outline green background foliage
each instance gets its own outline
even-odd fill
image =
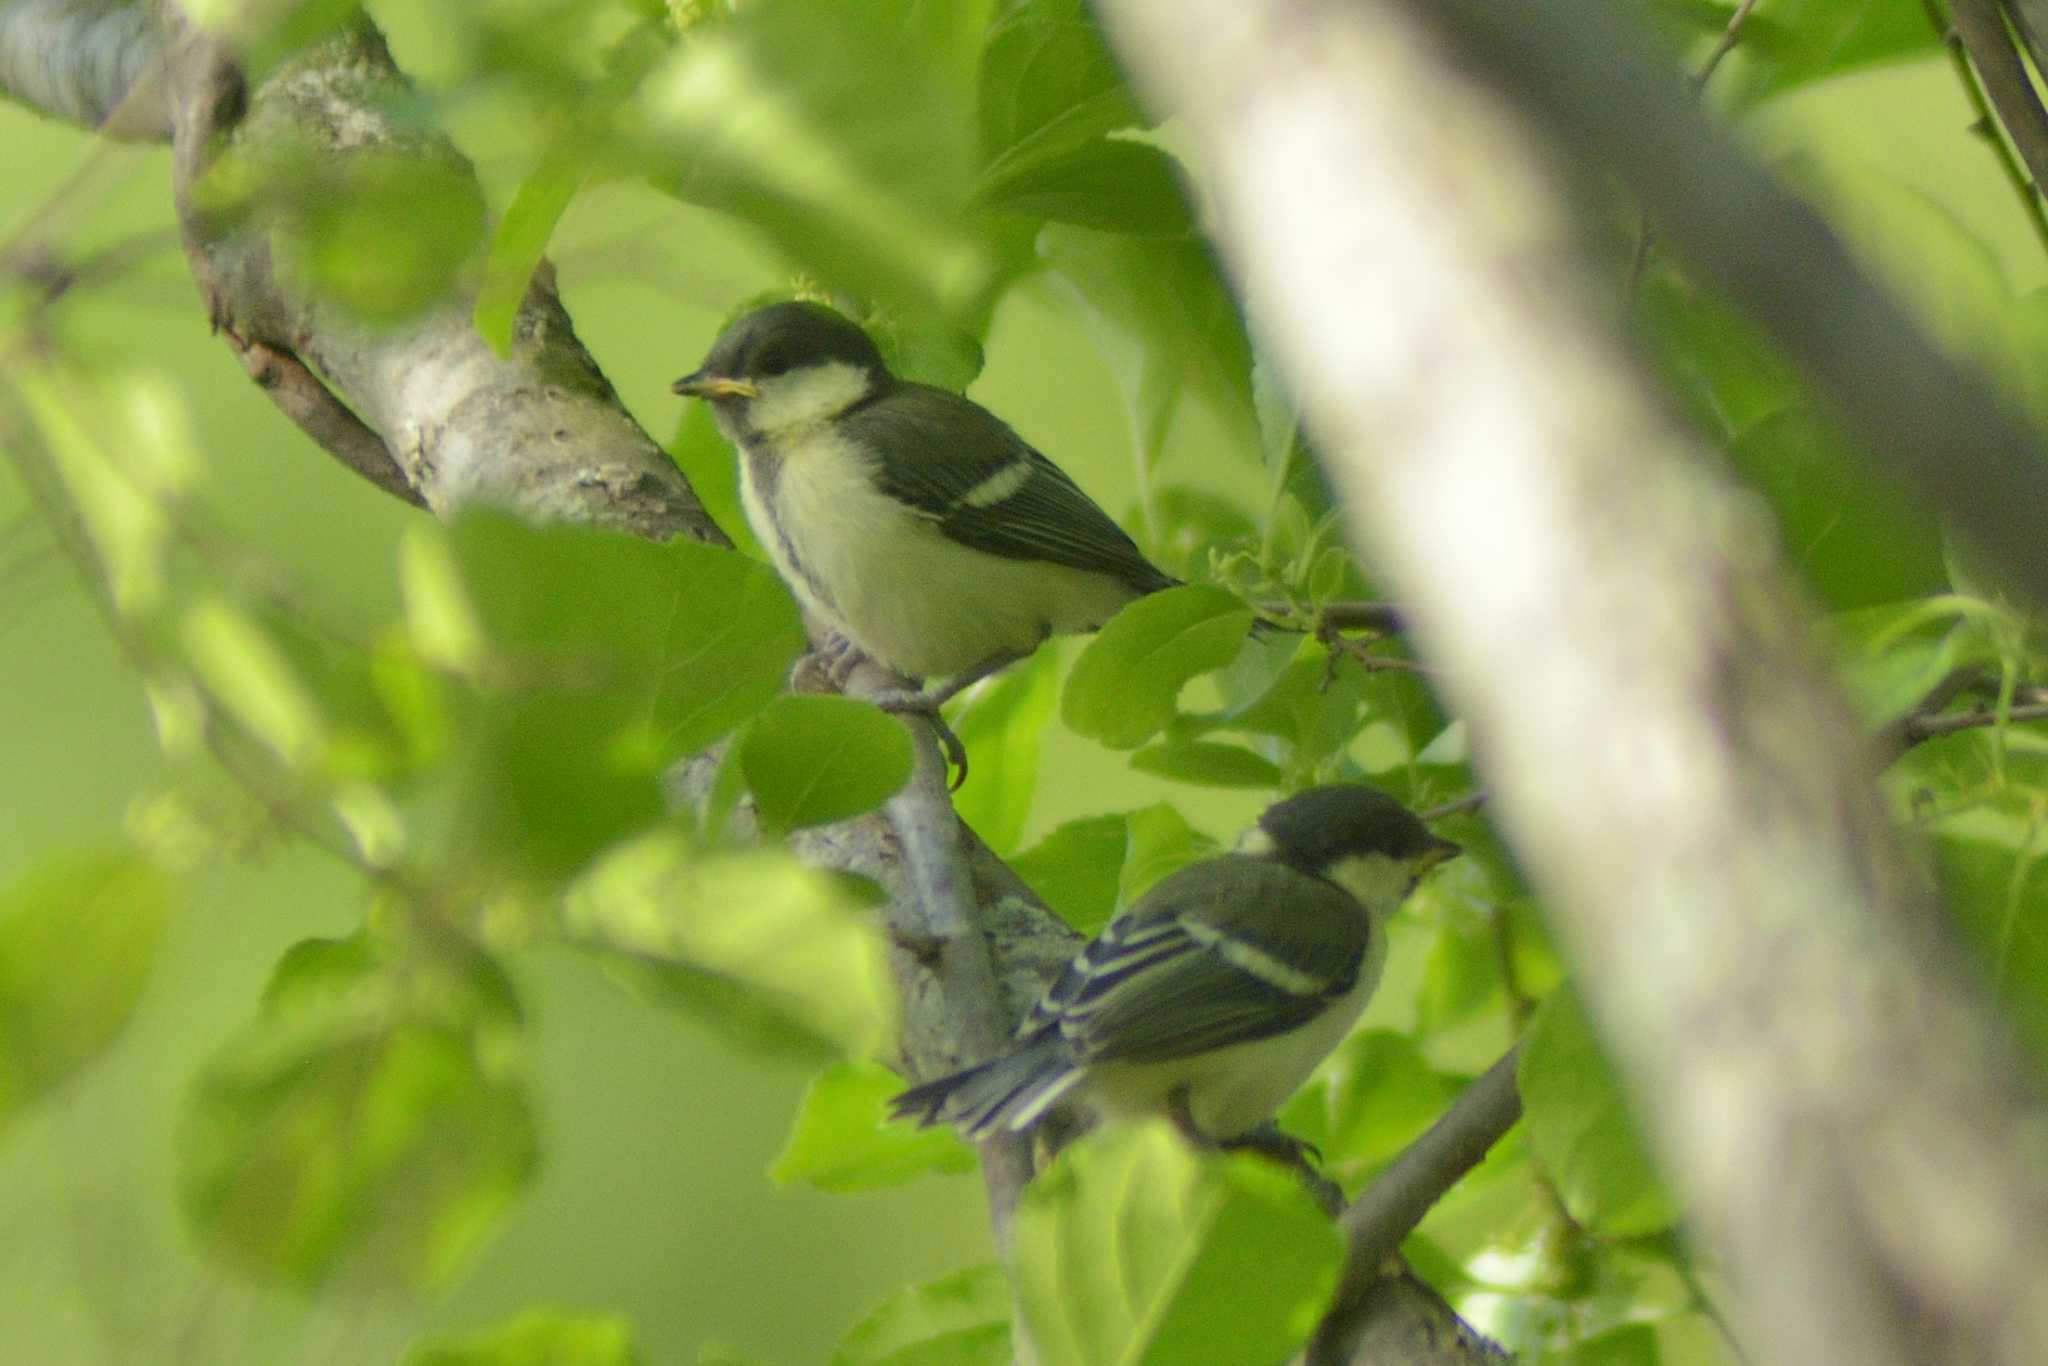
[[[1171,137],[1147,128],[1079,0],[663,3],[591,0],[420,6],[372,4],[417,88],[398,113],[454,135],[482,193],[449,161],[232,161],[207,189],[226,215],[295,206],[286,268],[394,326],[466,284],[476,328],[500,350],[544,252],[584,338],[631,411],[670,448],[742,553],[469,516],[439,527],[337,469],[269,406],[212,338],[174,245],[165,150],[110,147],[1,105],[0,234],[80,260],[120,246],[119,272],[48,302],[23,278],[0,282],[0,584],[0,1268],[0,1339],[35,1362],[218,1361],[983,1363],[1005,1360],[1014,1306],[1051,1362],[1279,1359],[1310,1327],[1336,1269],[1336,1242],[1296,1188],[1248,1159],[1202,1164],[1152,1129],[1108,1134],[1069,1150],[1020,1211],[1015,1274],[992,1267],[971,1149],[883,1121],[894,1006],[866,889],[727,838],[723,820],[746,793],[771,829],[807,828],[881,803],[908,771],[901,725],[860,702],[776,694],[802,633],[739,521],[730,456],[703,415],[665,392],[740,307],[801,286],[851,308],[903,373],[971,390],[1061,463],[1169,569],[1194,580],[974,691],[951,714],[975,761],[959,810],[1055,911],[1083,933],[1303,783],[1363,776],[1424,807],[1474,788],[1464,740],[1396,639],[1336,651],[1286,631],[1246,637],[1249,599],[1305,622],[1322,601],[1369,595],[1278,384],[1253,349],[1200,235]],[[1354,1194],[1524,1028],[1527,1122],[1433,1212],[1407,1251],[1465,1315],[1534,1361],[1721,1363],[1712,1267],[1697,1265],[1511,858],[1478,815],[1439,827],[1467,848],[1395,921],[1386,979],[1363,1024],[1281,1116]],[[2048,261],[1983,149],[1915,4],[1767,3],[1708,96],[1954,345],[2048,420]],[[1936,526],[1864,475],[1825,414],[1744,324],[1653,254],[1631,315],[1674,400],[1770,508],[1872,726],[1894,722],[1958,668],[2008,702],[2041,680],[2039,643],[2008,607],[1973,592]],[[1987,980],[2025,1038],[2048,1048],[2044,740],[2012,725],[1915,746],[1888,774],[1902,817],[1921,824]],[[668,813],[663,771],[728,739],[703,829]],[[1694,61],[1731,9],[1710,0],[1652,6],[1659,41]],[[1633,246],[1634,211],[1609,205],[1614,277]],[[315,34],[341,10],[309,5],[291,34]]]

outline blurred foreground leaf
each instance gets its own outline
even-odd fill
[[[533,1176],[538,1162],[537,1135],[525,1083],[519,1006],[501,969],[479,954],[391,958],[361,934],[351,939],[303,941],[281,959],[255,1018],[202,1068],[183,1109],[178,1156],[180,1200],[200,1242],[211,1254],[259,1278],[309,1288],[339,1278],[357,1286],[439,1287],[461,1270]]]
[[[895,999],[882,932],[845,885],[778,852],[697,853],[675,835],[649,835],[606,856],[572,888],[564,907],[565,929],[579,943],[657,967],[676,966],[719,986],[722,994],[746,1001],[790,1034],[852,1057],[868,1057],[894,1030]]]
[[[912,743],[903,723],[865,702],[846,697],[791,695],[776,698],[756,717],[741,743],[740,764],[763,824],[777,832],[847,819],[876,807],[902,787],[912,770]]]
[[[1015,1359],[1011,1348],[1009,1290],[1000,1267],[991,1265],[969,1269],[898,1293],[880,1305],[849,1332],[832,1357],[829,1366],[1007,1366]]]
[[[125,1028],[145,987],[170,911],[170,892],[154,867],[130,852],[80,853],[49,860],[0,893],[0,1131],[28,1105],[103,1053]]]
[[[888,1118],[888,1101],[905,1087],[902,1079],[877,1064],[849,1061],[834,1064],[813,1078],[806,1090],[796,1123],[783,1150],[769,1167],[768,1175],[781,1184],[801,1183],[839,1194],[894,1186],[928,1173],[959,1173],[975,1170],[975,1152],[945,1127],[920,1129]]]
[[[1173,720],[1179,691],[1192,678],[1228,664],[1244,646],[1253,617],[1252,610],[1227,591],[1207,585],[1185,585],[1142,597],[1118,612],[1086,646],[1069,674],[1062,702],[1062,717],[1070,728],[1116,749],[1134,749]]]
[[[500,1326],[455,1341],[415,1349],[404,1358],[404,1366],[640,1366],[644,1359],[634,1346],[630,1325],[621,1318],[534,1308],[520,1314]]]
[[[1069,1147],[1024,1193],[1013,1231],[1014,1286],[1018,1308],[1043,1366],[1231,1366],[1286,1360],[1313,1329],[1334,1285],[1341,1253],[1338,1234],[1293,1174],[1257,1158],[1197,1156],[1163,1124],[1098,1132]]]

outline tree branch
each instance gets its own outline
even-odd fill
[[[1646,57],[1624,19],[1602,0],[1554,0],[1506,5],[1489,0],[1401,0],[1447,49],[1447,56],[1493,88],[1580,165],[1597,164],[1615,173],[1647,208],[1677,251],[1740,306],[1838,408],[1872,467],[1909,484],[1947,514],[2005,582],[2037,603],[2048,602],[2048,540],[2039,535],[2039,508],[2048,507],[2048,454],[2030,429],[1981,377],[1963,372],[1903,309],[1871,281],[1816,212],[1782,190],[1695,107],[1682,82]]]
[[[1323,1321],[1307,1355],[1308,1366],[1332,1366],[1350,1359],[1354,1321],[1374,1284],[1388,1274],[1387,1263],[1438,1200],[1481,1160],[1522,1115],[1516,1079],[1518,1049],[1512,1048],[1467,1088],[1437,1122],[1398,1156],[1343,1214],[1339,1223],[1346,1240],[1346,1264],[1333,1306]]]
[[[2044,109],[2010,36],[1996,0],[1949,0],[1950,15],[1956,36],[1962,44],[2008,136],[2029,170],[2034,196],[2039,197],[2039,186],[2048,181],[2048,109]],[[1995,137],[1995,128],[1986,131]]]
[[[1948,23],[1938,0],[1922,0],[1923,7],[1940,40],[1964,95],[1977,116],[1971,130],[1985,142],[2033,228],[2044,250],[2048,250],[2048,214],[2036,185],[2016,157],[2011,144],[1999,133],[1998,125],[1979,76],[1973,68],[1956,29]]]
[[[1670,1172],[1741,1291],[1762,1359],[1899,1366],[1921,1361],[2032,1362],[2048,1332],[2048,1109],[1999,1035],[1875,788],[1869,742],[1837,695],[1769,526],[1653,398],[1609,323],[1611,303],[1575,252],[1559,165],[1619,169],[1676,242],[1761,315],[1868,432],[1877,431],[2031,590],[2048,587],[2038,510],[2048,505],[2048,461],[1983,388],[1961,377],[1851,265],[1819,221],[1734,157],[1668,73],[1655,73],[1621,42],[1605,6],[1575,0],[1500,6],[1487,0],[1108,0],[1118,48],[1162,109],[1176,114],[1212,174],[1220,244],[1297,397],[1362,546],[1368,545],[1479,755],[1495,815],[1525,862]]]
[[[11,0],[0,8],[0,93],[49,115],[91,127],[111,137],[159,142],[169,137],[170,123],[160,79],[162,45],[147,8],[133,0]]]

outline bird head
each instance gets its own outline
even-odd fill
[[[1241,846],[1243,852],[1276,860],[1339,885],[1366,905],[1385,911],[1397,905],[1429,869],[1461,852],[1459,845],[1434,835],[1417,816],[1390,795],[1360,784],[1334,784],[1307,790],[1268,807]]]
[[[733,322],[716,340],[699,369],[673,383],[672,393],[709,400],[721,422],[764,436],[831,419],[890,385],[891,377],[875,344],[859,326],[825,305],[792,300],[756,309]]]

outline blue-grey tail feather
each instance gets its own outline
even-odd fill
[[[892,1114],[896,1119],[914,1118],[922,1125],[950,1123],[965,1137],[976,1138],[999,1129],[1026,1129],[1080,1077],[1063,1042],[1055,1036],[1040,1040],[1010,1054],[908,1089],[892,1101]]]

